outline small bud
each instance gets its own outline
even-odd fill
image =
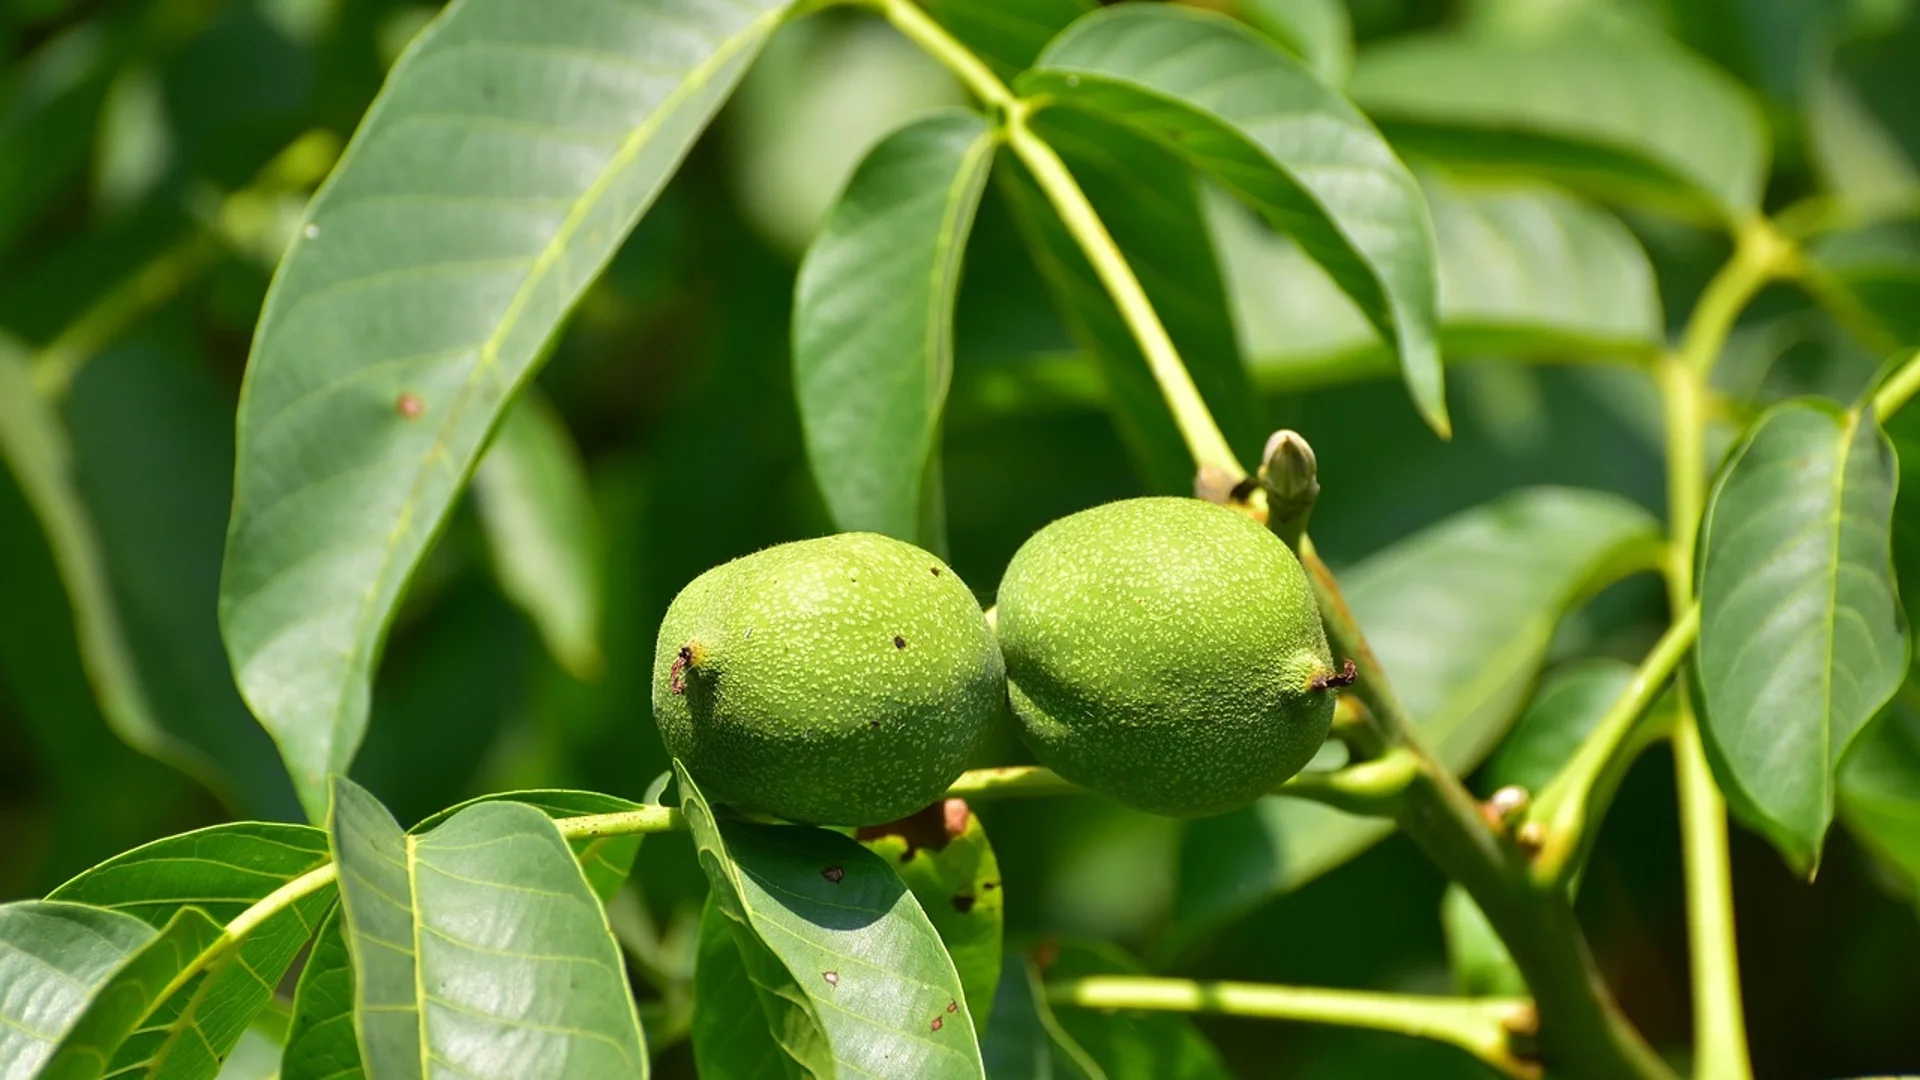
[[[1317,479],[1317,458],[1304,437],[1289,429],[1283,429],[1271,435],[1264,450],[1260,479],[1273,499],[1293,503],[1304,501],[1310,504],[1317,496],[1320,489]]]
[[[1540,821],[1529,821],[1520,827],[1515,838],[1521,849],[1531,855],[1539,851],[1543,846],[1546,839],[1546,832],[1545,827]]]
[[[1487,809],[1499,821],[1509,824],[1528,807],[1530,800],[1529,794],[1524,787],[1517,785],[1508,785],[1495,791],[1487,801]]]

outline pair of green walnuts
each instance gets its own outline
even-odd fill
[[[1094,507],[1043,527],[1014,555],[1001,584],[994,623],[950,567],[917,546],[875,534],[851,533],[779,545],[708,570],[676,596],[662,623],[656,653],[651,705],[665,745],[712,795],[743,809],[814,824],[868,825],[897,820],[937,800],[1009,707],[1038,760],[1068,780],[1149,812],[1186,817],[1225,812],[1270,791],[1313,758],[1328,734],[1334,705],[1332,660],[1304,570],[1285,544],[1248,516],[1192,498],[1137,498]]]

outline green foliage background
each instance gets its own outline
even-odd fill
[[[74,343],[68,328],[120,296],[132,317],[80,359],[57,413],[140,705],[97,693],[80,646],[90,615],[73,607],[28,489],[0,479],[0,900],[43,895],[82,868],[156,837],[231,818],[302,820],[275,749],[236,694],[214,615],[233,473],[232,421],[251,332],[290,221],[319,172],[281,155],[296,140],[321,159],[354,128],[388,66],[431,8],[330,0],[0,0],[0,327],[23,354]],[[949,77],[870,16],[836,11],[784,29],[578,310],[537,380],[546,404],[505,430],[562,439],[532,477],[481,475],[426,559],[393,626],[354,775],[406,825],[472,795],[521,788],[570,787],[638,798],[667,764],[645,707],[654,628],[678,587],[721,560],[833,527],[802,450],[787,324],[800,254],[860,155],[887,129],[964,97]],[[1654,349],[1729,251],[1723,233],[1647,212],[1566,204],[1572,259],[1620,291],[1532,280],[1540,305],[1562,316],[1515,349],[1491,272],[1516,255],[1475,229],[1490,220],[1539,239],[1505,195],[1423,172],[1441,238],[1445,353],[1454,439],[1435,439],[1357,310],[1206,197],[1224,279],[1208,264],[1179,285],[1228,297],[1258,393],[1218,412],[1242,455],[1274,426],[1299,429],[1317,449],[1324,492],[1312,522],[1318,548],[1341,570],[1424,528],[1526,485],[1557,484],[1608,490],[1658,513],[1664,502],[1657,405],[1645,371],[1577,361]],[[980,807],[1002,869],[1009,934],[1107,938],[1200,977],[1439,991],[1447,985],[1439,874],[1398,838],[1204,936],[1186,933],[1173,869],[1210,856],[1175,824],[1086,798]],[[1142,467],[1020,240],[1018,183],[990,183],[966,251],[940,471],[951,564],[986,599],[1013,549],[1046,521],[1107,498],[1180,487],[1181,477]],[[1920,13],[1901,1],[1632,0],[1613,11],[1703,55],[1762,102],[1773,150],[1766,208],[1824,190],[1865,204],[1920,192]],[[1760,837],[1735,829],[1734,860],[1748,1026],[1760,1077],[1852,1076],[1920,1062],[1920,931],[1909,882],[1839,831],[1812,885],[1797,879]],[[1719,376],[1732,397],[1760,403],[1807,391],[1853,398],[1890,347],[1920,342],[1920,222],[1897,214],[1888,227],[1835,233],[1819,250],[1876,324],[1864,343],[1798,287],[1771,286],[1741,321]],[[1670,757],[1657,748],[1629,773],[1582,889],[1581,912],[1623,1006],[1657,1046],[1686,1042],[1686,954]],[[1238,1076],[1477,1076],[1460,1054],[1389,1036],[1245,1021],[1200,1022]],[[1582,14],[1583,0],[1351,0],[1360,104],[1394,99],[1385,57],[1411,34],[1460,25],[1522,36]],[[688,835],[650,837],[634,903],[615,912],[659,950],[645,1008],[672,1014],[706,893]],[[1663,626],[1660,586],[1643,573],[1588,600],[1553,633],[1547,671],[1596,655],[1637,661]],[[525,554],[551,542],[583,565],[530,568]],[[659,1057],[660,1076],[692,1074],[684,1041]],[[559,539],[523,535],[539,500]],[[595,583],[583,604],[552,609],[573,580]],[[1684,89],[1652,98],[1655,108],[1686,112]],[[673,1027],[646,1015],[650,1043],[671,1043]],[[1348,59],[1332,46],[1311,58],[1337,74]],[[1025,760],[1007,740],[982,763]],[[1420,146],[1414,121],[1387,135]]]

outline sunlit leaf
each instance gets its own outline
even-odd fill
[[[508,411],[473,476],[475,500],[487,534],[495,574],[507,596],[533,619],[552,657],[578,679],[592,679],[603,665],[601,599],[605,584],[605,548],[580,452],[560,416],[545,399],[527,392]]]
[[[81,902],[125,912],[157,928],[165,927],[189,904],[224,925],[276,889],[329,861],[325,833],[311,827],[266,823],[232,823],[162,839],[123,854],[89,870],[52,892],[53,899]],[[112,1063],[113,1076],[169,1080],[209,1076],[233,1048],[307,942],[333,899],[333,889],[322,887],[279,910],[254,927],[237,948],[232,962],[220,964],[177,990],[124,1042]]]
[[[1127,5],[1089,14],[1055,40],[1019,85],[1024,92],[1120,120],[1148,134],[1227,187],[1295,241],[1322,266],[1396,348],[1412,398],[1431,425],[1444,434],[1448,426],[1436,331],[1436,258],[1432,223],[1416,181],[1364,115],[1260,35],[1221,16],[1176,5]]]
[[[880,532],[944,553],[944,506],[939,480],[939,425],[952,370],[952,313],[968,234],[993,159],[997,136],[982,116],[957,110],[936,113],[887,136],[862,162],[801,263],[793,305],[795,389],[813,473],[836,523],[842,530]]]
[[[105,985],[157,935],[152,927],[128,915],[71,903],[28,901],[0,906],[0,985],[6,992],[0,995],[0,1080],[32,1080]]]
[[[1265,32],[1301,59],[1325,83],[1336,88],[1345,81],[1353,63],[1353,44],[1349,13],[1343,0],[1233,0],[1228,9],[1243,21]]]
[[[1840,765],[1853,738],[1897,689],[1907,670],[1909,639],[1893,576],[1890,530],[1898,467],[1893,448],[1870,411],[1846,410],[1820,398],[1785,402],[1763,413],[1731,455],[1715,485],[1700,536],[1701,630],[1696,655],[1703,700],[1702,735],[1732,811],[1770,840],[1795,870],[1813,873],[1833,814]]]
[[[1479,763],[1500,740],[1525,703],[1560,617],[1588,595],[1617,579],[1654,566],[1660,549],[1658,525],[1643,509],[1614,495],[1569,489],[1539,488],[1520,491],[1409,536],[1340,575],[1343,593],[1428,745],[1445,765],[1463,774]],[[1181,940],[1337,867],[1388,834],[1390,823],[1354,817],[1303,800],[1269,797],[1242,811],[1188,824],[1183,843],[1175,936]]]
[[[1448,362],[1494,356],[1540,359],[1647,356],[1664,344],[1665,326],[1650,260],[1638,242],[1616,217],[1543,187],[1468,188],[1427,175],[1420,178],[1434,219],[1439,257],[1439,342]],[[1386,375],[1394,370],[1393,354],[1358,309],[1298,246],[1274,234],[1242,209],[1219,199],[1211,214],[1246,356],[1256,381],[1266,388],[1295,390],[1322,383]]]
[[[820,1075],[844,1074],[938,1078],[983,1077],[980,1053],[965,994],[952,960],[919,904],[884,861],[841,833],[813,827],[761,825],[716,817],[678,762],[674,765],[682,807],[718,907],[730,926],[765,1016],[794,1067]]]
[[[221,593],[221,622],[241,693],[278,742],[311,817],[324,813],[329,772],[344,771],[364,733],[372,671],[398,599],[515,389],[525,381],[572,306],[649,204],[788,7],[784,0],[715,5],[675,0],[597,0],[556,9],[503,0],[460,0],[445,10],[396,65],[334,173],[315,198],[301,236],[281,264],[258,325],[239,414],[236,492]]]
[[[427,834],[406,835],[377,801],[349,781],[335,777],[329,828],[339,872],[342,923],[354,970],[354,1018],[368,1075],[381,1078],[440,1075],[432,1062],[468,1075],[646,1077],[648,1058],[619,952],[600,904],[557,828],[546,815],[527,805],[491,801],[461,811]]]
[[[66,1034],[53,1056],[37,1075],[42,1080],[96,1080],[106,1074],[119,1049],[143,1018],[159,1005],[165,990],[222,936],[221,928],[196,907],[184,907],[97,991],[86,1011]]]
[[[1550,36],[1444,34],[1401,39],[1367,51],[1356,66],[1348,91],[1399,147],[1464,167],[1553,178],[1608,200],[1648,204],[1735,223],[1756,211],[1769,164],[1767,132],[1759,108],[1735,80],[1657,35],[1623,28],[1605,30],[1583,25],[1579,31]]]

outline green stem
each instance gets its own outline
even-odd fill
[[[1108,292],[1144,356],[1197,467],[1214,470],[1236,480],[1247,475],[1224,438],[1139,281],[1087,197],[1053,147],[1028,128],[1026,103],[1016,101],[1007,116],[1009,145],[1030,172]]]
[[[904,36],[953,73],[974,96],[992,108],[1005,111],[1013,105],[1015,98],[1010,89],[968,48],[949,34],[942,26],[911,0],[870,0],[877,11]]]
[[[1690,651],[1699,629],[1699,609],[1694,604],[1678,622],[1672,624],[1640,666],[1624,692],[1612,705],[1570,760],[1534,800],[1527,818],[1542,825],[1543,840],[1534,860],[1534,875],[1544,885],[1557,889],[1580,862],[1578,856],[1604,816],[1604,804],[1635,757],[1630,742],[1643,717]]]
[[[1284,783],[1273,794],[1312,800],[1355,815],[1394,818],[1404,811],[1407,791],[1418,778],[1421,766],[1418,756],[1404,747],[1394,746],[1373,760],[1359,762],[1333,771],[1300,773]]]
[[[1538,1067],[1514,1052],[1513,1037],[1529,1035],[1533,1022],[1532,1006],[1523,999],[1443,998],[1232,982],[1210,982],[1141,976],[1095,976],[1046,983],[1046,996],[1051,1003],[1089,1008],[1188,1012],[1300,1021],[1363,1028],[1429,1039],[1459,1047],[1510,1077],[1538,1077]]]
[[[1688,695],[1677,695],[1680,712],[1672,735],[1685,869],[1694,1019],[1695,1075],[1702,1080],[1748,1080],[1751,1076],[1739,978],[1725,806],[1711,774]],[[1733,259],[1710,282],[1691,317],[1679,351],[1662,362],[1660,373],[1668,452],[1669,521],[1672,538],[1666,574],[1671,610],[1684,613],[1695,608],[1694,563],[1698,532],[1705,505],[1704,417],[1701,404],[1714,364],[1740,311],[1772,274],[1794,269],[1799,257],[1792,243],[1763,223],[1741,230]]]
[[[1916,351],[1889,376],[1874,393],[1872,403],[1875,415],[1883,423],[1909,402],[1916,392],[1920,392],[1920,351]]]
[[[1792,271],[1799,265],[1799,249],[1762,218],[1741,225],[1736,234],[1734,255],[1709,283],[1699,299],[1685,329],[1679,351],[1682,361],[1705,382],[1737,317],[1758,290],[1773,278]]]
[[[1539,1008],[1539,1053],[1549,1069],[1564,1076],[1612,1080],[1666,1080],[1673,1075],[1621,1013],[1599,975],[1566,894],[1536,889],[1525,853],[1495,833],[1462,783],[1421,747],[1415,722],[1394,693],[1331,573],[1318,556],[1309,537],[1302,536],[1299,547],[1334,655],[1353,658],[1360,677],[1352,692],[1367,706],[1375,732],[1390,747],[1403,748],[1419,761],[1420,770],[1406,791],[1398,824],[1418,846],[1470,894],[1507,945]]]
[[[1082,793],[1086,790],[1041,766],[1007,766],[972,770],[963,773],[947,790],[945,796],[978,800],[1009,797],[1044,796]]]
[[[556,819],[555,823],[564,837],[570,840],[611,836],[638,835],[682,830],[686,827],[679,811],[675,808],[662,806],[642,806],[632,810],[595,815]]]

